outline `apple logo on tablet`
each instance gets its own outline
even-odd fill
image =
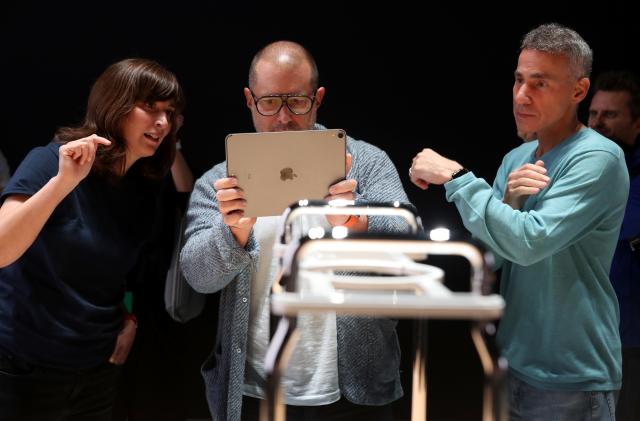
[[[297,177],[297,174],[294,173],[292,168],[288,167],[287,167],[280,170],[280,179],[283,181],[289,180],[293,180],[294,177]]]

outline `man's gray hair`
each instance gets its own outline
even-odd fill
[[[568,57],[572,69],[572,73],[578,78],[589,77],[592,69],[593,56],[593,52],[584,39],[575,31],[565,26],[555,23],[541,25],[527,33],[523,39],[521,45],[521,51],[527,49],[540,51],[552,54],[564,55]]]

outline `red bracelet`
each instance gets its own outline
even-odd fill
[[[130,320],[133,321],[136,327],[138,326],[138,320],[134,313],[125,313],[124,317],[124,321]]]
[[[341,225],[345,227],[350,228],[357,224],[359,221],[359,217],[355,215],[350,215],[348,219],[342,224]]]

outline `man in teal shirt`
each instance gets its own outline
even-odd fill
[[[505,156],[492,187],[456,162],[426,148],[415,157],[410,171],[412,182],[424,189],[430,184],[444,184],[448,201],[455,203],[466,227],[495,252],[502,269],[501,292],[507,303],[497,338],[510,365],[509,396],[511,420],[615,420],[615,392],[621,385],[621,360],[618,303],[608,275],[626,203],[629,181],[622,150],[615,144],[577,121],[577,107],[589,91],[592,50],[575,31],[557,24],[545,24],[531,31],[523,38],[513,88],[513,110],[518,132],[536,132],[538,139],[521,145]]]

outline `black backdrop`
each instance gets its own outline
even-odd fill
[[[242,89],[246,83],[248,65],[254,53],[268,42],[287,38],[307,45],[319,64],[321,83],[328,91],[318,121],[383,148],[396,164],[404,183],[411,158],[423,147],[431,147],[463,163],[479,175],[492,180],[503,154],[518,144],[511,112],[510,92],[521,35],[538,24],[555,20],[578,30],[595,51],[594,74],[606,69],[625,68],[640,71],[640,27],[626,2],[610,2],[590,11],[580,2],[503,7],[479,4],[469,7],[453,2],[449,5],[418,5],[395,2],[374,7],[365,3],[335,3],[273,2],[127,2],[116,0],[73,5],[52,3],[6,5],[1,18],[4,134],[0,146],[14,168],[32,147],[48,142],[57,126],[73,124],[81,120],[90,85],[110,63],[133,55],[156,59],[174,71],[184,86],[188,102],[182,134],[184,153],[198,175],[224,158],[223,139],[227,133],[252,130],[250,116],[245,107]],[[460,230],[459,221],[452,208],[445,204],[440,187],[424,193],[407,183],[407,193],[423,214],[426,228],[444,224]]]
[[[442,188],[435,187],[423,192],[408,183],[407,170],[412,157],[423,147],[430,147],[457,160],[491,182],[504,153],[519,144],[511,114],[511,87],[520,39],[525,32],[541,23],[555,21],[572,27],[581,33],[595,51],[594,75],[603,70],[626,68],[640,72],[640,27],[630,10],[631,2],[610,1],[595,8],[581,2],[540,2],[502,6],[480,3],[469,6],[456,2],[440,5],[388,2],[373,7],[370,3],[290,2],[126,2],[118,0],[75,4],[25,3],[5,5],[0,20],[3,93],[3,133],[0,146],[14,169],[31,147],[47,143],[58,126],[77,123],[82,117],[90,85],[110,63],[133,55],[156,59],[176,73],[184,88],[188,101],[182,133],[183,151],[197,176],[224,158],[224,137],[229,132],[252,131],[250,116],[244,105],[242,90],[246,83],[248,65],[254,53],[268,42],[280,39],[296,40],[309,48],[319,64],[321,84],[328,89],[318,120],[330,128],[343,128],[355,138],[364,139],[384,149],[395,163],[412,202],[419,208],[426,228],[448,225],[458,239],[466,235],[454,208],[445,202]],[[431,413],[443,419],[468,419],[464,407],[478,407],[480,395],[466,396],[478,383],[480,371],[467,339],[455,339],[453,331],[465,335],[463,325],[433,324],[432,333],[437,338],[430,359],[442,358],[462,367],[455,373],[435,366],[431,381],[444,386],[432,387]],[[208,321],[198,340],[211,342],[213,321]],[[451,349],[469,348],[459,355]],[[400,333],[410,335],[406,326]]]

